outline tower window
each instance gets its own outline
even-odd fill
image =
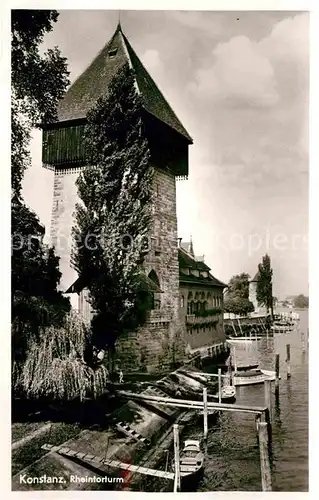
[[[160,309],[161,307],[160,292],[153,292],[152,295],[152,302],[151,309]],[[149,273],[148,277],[157,285],[159,290],[160,290],[160,285],[158,277],[155,271],[153,270]]]
[[[114,58],[116,55],[118,50],[119,49],[115,48],[108,51],[109,58]]]

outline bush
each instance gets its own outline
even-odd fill
[[[224,304],[224,308],[225,312],[232,313],[238,315],[246,315],[250,312],[254,312],[254,306],[252,302],[251,302],[247,299],[239,297],[234,297],[236,298],[225,299]]]

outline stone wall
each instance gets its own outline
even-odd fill
[[[226,338],[222,319],[219,316],[219,320],[216,326],[212,326],[206,329],[203,323],[202,328],[196,329],[187,328],[185,338],[185,342],[191,349],[195,349],[206,346],[210,346],[221,343],[221,342],[225,342]]]
[[[200,328],[193,328],[190,326],[185,327],[185,331],[184,335],[185,343],[189,348],[194,349],[201,347],[217,344],[226,340],[224,329],[224,324],[223,313],[220,314],[201,318],[201,317],[193,318],[193,325],[200,325]],[[192,301],[197,293],[200,299],[198,300],[207,302],[207,309],[212,309],[216,307],[223,309],[223,292],[221,287],[203,285],[203,286],[190,283],[187,285],[183,283],[180,287],[180,306],[179,310],[180,318],[183,324],[189,323],[187,316],[187,305],[190,292],[192,293]],[[216,325],[207,327],[204,323],[218,321]]]
[[[253,303],[255,310],[255,312],[259,312],[259,309],[257,301],[257,282],[252,281],[254,282],[249,282],[249,300]]]
[[[146,256],[144,267],[147,275],[152,271],[156,273],[160,286],[160,308],[151,312],[150,321],[136,333],[132,333],[125,339],[119,339],[117,346],[121,363],[133,370],[140,369],[152,371],[165,367],[183,359],[185,352],[185,346],[183,340],[185,330],[179,315],[179,275],[177,233],[176,198],[176,182],[173,173],[155,168],[154,177],[152,209],[153,217],[151,232],[149,252]],[[51,241],[55,245],[57,253],[60,257],[60,268],[62,275],[60,287],[64,291],[73,284],[77,278],[77,274],[71,266],[72,230],[74,219],[75,206],[78,201],[76,182],[80,169],[72,168],[55,171],[51,232]],[[81,292],[78,303],[79,312],[86,319],[91,316],[90,308],[87,302],[87,293]]]
[[[54,176],[54,185],[53,202],[51,222],[51,231],[50,236],[51,240],[51,244],[55,246],[56,253],[60,258],[59,266],[62,274],[60,285],[61,291],[66,291],[74,282],[77,278],[77,274],[71,266],[72,232],[74,221],[75,204],[78,202],[78,198],[76,180],[80,172],[80,168],[69,168],[65,169],[56,169]]]
[[[159,309],[151,311],[149,320],[145,326],[140,328],[138,332],[129,334],[126,338],[119,338],[116,347],[118,361],[126,371],[159,371],[164,370],[183,360],[185,356],[185,324],[181,320],[179,313],[179,274],[177,232],[176,199],[176,183],[174,175],[166,171],[155,168],[153,194],[153,222],[151,230],[151,243],[149,252],[146,257],[144,266],[147,276],[152,270],[157,274],[161,291],[159,295],[160,305]]]
[[[136,332],[120,337],[116,344],[116,365],[126,372],[159,372],[168,370],[183,359],[185,351],[184,334],[180,331],[174,331],[174,343],[171,342],[172,335],[170,323],[150,322]]]

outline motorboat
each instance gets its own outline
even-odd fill
[[[274,381],[276,377],[275,371],[265,370],[256,368],[254,369],[236,371],[233,375],[233,382],[234,386],[254,385],[256,384],[263,383],[267,380]]]

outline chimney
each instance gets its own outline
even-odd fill
[[[195,256],[193,246],[192,238],[192,234],[190,237],[190,241],[188,251],[194,258]]]

